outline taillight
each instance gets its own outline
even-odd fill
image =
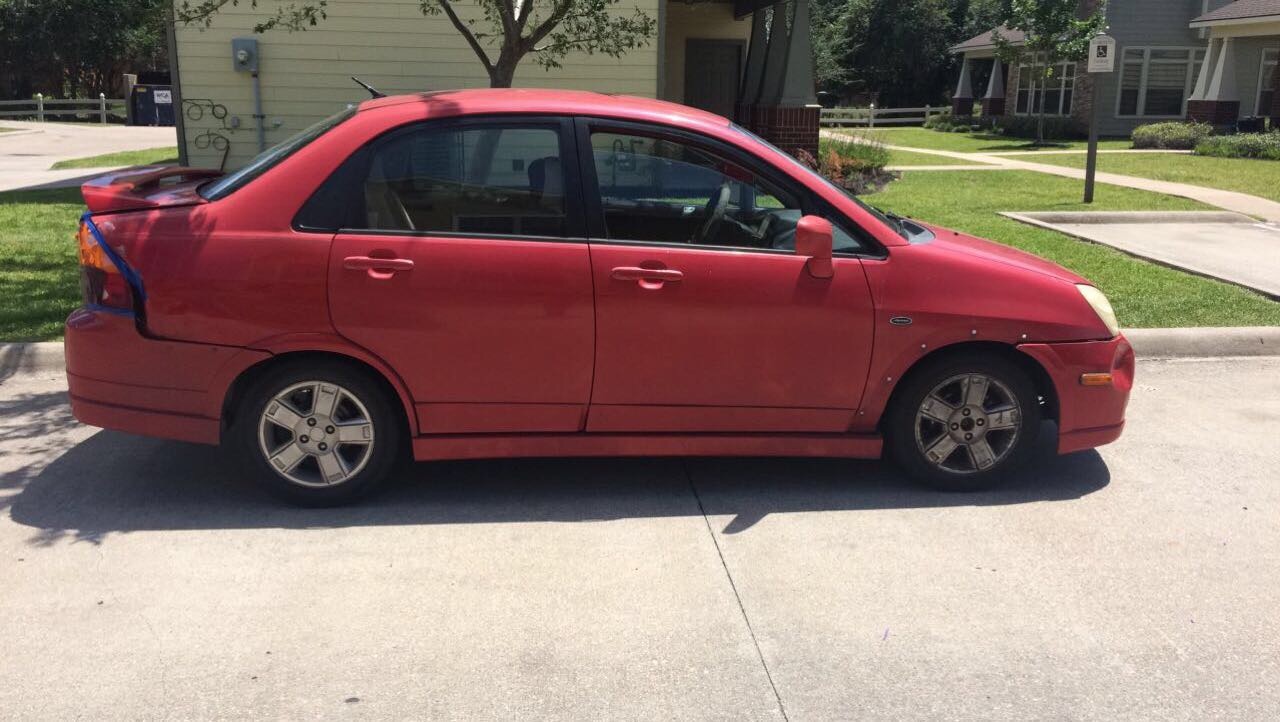
[[[81,287],[83,299],[86,304],[121,310],[134,311],[134,292],[140,292],[140,282],[120,257],[107,246],[87,212],[81,221],[77,237],[81,270]]]

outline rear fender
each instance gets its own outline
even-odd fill
[[[349,358],[367,365],[382,377],[391,387],[401,402],[411,436],[417,436],[419,432],[414,403],[403,380],[393,369],[377,356],[337,335],[312,333],[302,333],[271,337],[252,344],[252,348],[266,352],[275,357],[293,353],[325,353]],[[230,389],[230,384],[225,388]]]

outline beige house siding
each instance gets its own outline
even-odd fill
[[[745,64],[747,46],[751,31],[751,20],[749,16],[741,20],[736,20],[733,15],[733,3],[727,2],[695,3],[672,2],[667,5],[666,12],[665,60],[666,72],[662,99],[684,103],[684,82],[686,42],[690,39],[735,39],[744,41],[742,58]]]
[[[263,111],[266,117],[268,147],[318,120],[369,96],[349,79],[353,74],[389,94],[488,85],[487,74],[465,42],[444,17],[424,17],[418,0],[333,0],[328,6],[328,18],[304,33],[273,31],[259,35]],[[175,29],[189,164],[216,168],[224,155],[215,146],[217,135],[228,139],[227,169],[240,166],[257,153],[251,75],[232,70],[231,38],[253,36],[252,25],[278,7],[277,0],[263,0],[255,12],[247,3],[223,8],[209,29],[191,26]],[[574,54],[564,59],[562,68],[545,72],[528,57],[522,62],[514,83],[519,86],[579,89],[653,97],[657,95],[659,39],[655,36],[648,45],[617,59],[598,55]],[[619,5],[617,12],[630,14],[636,6],[658,20],[658,0],[637,0]],[[456,4],[463,17],[480,15],[477,5],[461,2]],[[226,116],[219,121],[211,110],[216,108]]]

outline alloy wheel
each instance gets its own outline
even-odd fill
[[[340,385],[322,381],[306,381],[288,386],[270,399],[262,412],[258,427],[259,446],[268,463],[278,475],[293,483],[308,487],[324,487],[343,483],[362,471],[371,458],[375,439],[372,418],[367,408],[354,393]]]
[[[987,471],[1002,462],[1014,449],[1021,430],[1022,411],[1016,395],[1001,381],[982,373],[968,373],[950,377],[938,384],[925,396],[916,413],[914,427],[917,447],[926,461],[938,469],[955,474],[972,474]]]

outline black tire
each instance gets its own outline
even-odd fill
[[[990,489],[1006,481],[1034,451],[1041,421],[1039,398],[1031,378],[1014,362],[992,353],[967,352],[948,355],[927,361],[922,366],[911,371],[896,394],[887,415],[885,430],[887,449],[892,459],[913,477],[939,490],[960,492]],[[1009,409],[1011,404],[1003,402],[1006,396],[1017,404],[1017,413],[992,414],[979,412],[977,406],[963,402],[969,380],[978,376],[987,377],[985,384],[974,381],[975,394],[983,392],[985,409]],[[924,416],[923,406],[932,393],[937,400],[960,401],[945,407],[930,404],[928,416]],[[951,423],[939,423],[932,418],[944,410]],[[931,460],[925,449],[939,455],[947,453],[941,461]],[[980,466],[979,458],[996,460],[984,468]],[[974,435],[975,440],[963,441],[964,434]],[[946,452],[947,444],[957,444],[952,451]],[[977,451],[985,441],[986,452]],[[975,426],[980,415],[983,426]],[[1013,427],[996,429],[996,424]]]
[[[241,397],[230,432],[235,453],[250,475],[276,496],[299,506],[321,507],[348,504],[371,493],[384,481],[404,454],[405,435],[403,417],[397,402],[378,380],[362,369],[340,361],[320,360],[284,364],[269,371],[253,382]],[[373,432],[366,452],[363,443],[347,443],[334,437],[332,451],[314,448],[315,440],[272,427],[263,420],[264,413],[282,391],[316,382],[330,390],[337,389],[342,392],[334,406],[333,424],[343,425],[338,417],[349,409],[355,410],[349,423],[363,431],[366,419]],[[315,467],[313,485],[289,479],[272,465],[267,450],[269,436],[273,436],[284,446],[304,438],[313,445],[311,459],[304,458],[292,468],[294,475],[304,476],[308,463]],[[324,473],[319,464],[319,455],[335,457],[341,452],[344,458],[343,471],[355,470],[347,478],[325,486]],[[303,421],[307,423],[307,408],[297,408]],[[299,391],[305,401],[309,392],[304,388]],[[359,462],[345,463],[346,458],[356,458]]]

